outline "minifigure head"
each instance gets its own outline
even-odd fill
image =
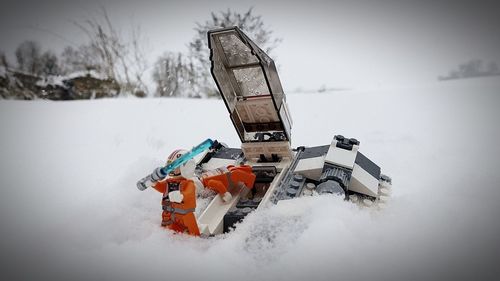
[[[176,149],[168,156],[166,164],[168,164],[167,165],[171,163],[182,156],[183,155],[187,153],[187,151],[182,149]],[[179,176],[181,173],[180,168],[178,168],[168,174],[171,176]]]

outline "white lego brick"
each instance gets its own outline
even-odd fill
[[[378,196],[378,188],[379,180],[374,177],[358,165],[355,163],[351,177],[351,180],[349,185],[349,189],[353,191],[371,196],[376,197]]]
[[[324,164],[324,158],[322,155],[321,157],[317,157],[304,159],[299,160],[295,169],[294,172],[298,173],[302,175],[307,178],[314,180],[319,180],[320,176],[321,176]]]
[[[232,207],[236,205],[239,200],[249,189],[243,188],[236,188],[231,191],[232,197],[228,202],[224,202],[220,196],[221,195],[216,195],[212,200],[204,211],[200,215],[197,219],[198,226],[203,226],[203,232],[211,235],[216,234],[221,234],[223,231],[223,220],[224,216]]]
[[[334,140],[331,145],[325,158],[325,162],[349,169],[353,169],[356,157],[357,151],[359,146],[354,145],[352,150],[348,150],[336,147],[337,140]]]

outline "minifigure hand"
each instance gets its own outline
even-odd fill
[[[171,191],[173,192],[169,192],[169,199],[171,202],[178,203],[182,203],[183,197],[183,193],[182,195],[180,191]]]
[[[225,192],[222,196],[222,200],[225,202],[227,202],[231,200],[232,199],[232,195],[228,192]]]

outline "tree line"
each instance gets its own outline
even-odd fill
[[[459,66],[455,69],[450,70],[448,74],[439,76],[438,79],[440,81],[460,79],[467,78],[481,77],[492,76],[496,76],[500,75],[500,69],[495,61],[491,61],[485,65],[482,60],[478,59],[474,59],[458,65]]]
[[[280,39],[274,37],[273,32],[265,25],[261,16],[255,15],[252,8],[242,13],[229,10],[211,13],[209,19],[201,23],[195,23],[193,39],[188,44],[187,52],[172,52],[167,50],[152,64],[147,63],[143,44],[144,40],[139,26],[132,26],[130,33],[127,37],[122,36],[113,23],[105,9],[101,8],[99,18],[74,23],[86,36],[86,43],[76,46],[67,46],[59,55],[51,50],[44,50],[38,42],[30,40],[20,43],[15,52],[15,63],[9,62],[4,53],[0,51],[0,66],[11,72],[18,72],[47,80],[51,77],[58,76],[92,75],[104,80],[116,82],[119,86],[121,95],[126,95],[166,97],[194,97],[201,98],[218,96],[216,88],[210,73],[210,67],[207,37],[207,31],[211,29],[238,26],[268,53],[279,44]],[[149,94],[146,79],[147,73],[151,75],[155,84],[153,92]],[[108,97],[114,97],[117,93],[110,93]]]

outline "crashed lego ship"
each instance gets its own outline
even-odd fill
[[[211,72],[226,106],[233,124],[242,143],[241,148],[229,148],[217,142],[206,142],[192,150],[185,158],[193,158],[196,154],[200,155],[196,168],[198,173],[232,165],[249,165],[256,176],[253,188],[232,187],[228,190],[232,196],[231,200],[225,202],[220,195],[215,196],[196,219],[202,235],[213,235],[227,232],[253,210],[299,197],[326,194],[337,194],[354,203],[366,206],[383,206],[389,195],[391,186],[391,179],[381,174],[381,168],[359,151],[360,141],[336,134],[330,144],[316,147],[291,147],[291,135],[292,121],[274,61],[237,27],[213,30],[208,32],[211,66]],[[150,176],[140,181],[138,187],[145,182],[165,177],[168,173],[159,169]],[[178,159],[178,166],[184,159]]]

